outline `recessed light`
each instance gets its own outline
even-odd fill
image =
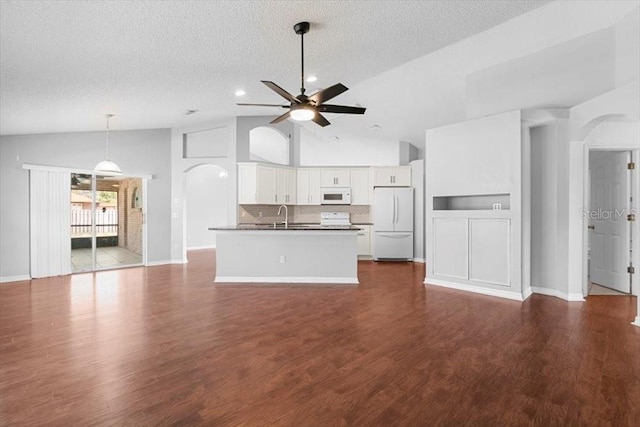
[[[247,93],[243,90],[241,89],[238,89],[237,91],[236,89],[235,96],[243,96]]]
[[[311,75],[305,80],[310,83],[313,82],[317,81],[317,77],[315,75]]]

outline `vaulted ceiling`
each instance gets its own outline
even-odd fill
[[[15,134],[103,130],[105,113],[117,114],[111,123],[113,129],[168,128],[242,115],[276,115],[279,110],[237,107],[236,102],[281,102],[260,80],[272,80],[293,93],[298,92],[300,67],[299,38],[292,29],[295,23],[304,20],[312,22],[311,32],[305,37],[305,64],[307,73],[317,75],[318,81],[309,85],[310,91],[340,82],[349,87],[360,84],[360,95],[338,97],[335,102],[385,102],[378,96],[369,96],[376,88],[361,85],[376,76],[542,6],[547,0],[496,1],[492,0],[373,1],[57,1],[0,1],[0,134]],[[400,79],[397,84],[403,92],[411,92],[412,82]],[[241,100],[233,94],[240,87],[247,92]],[[189,109],[199,110],[195,115],[183,115]]]

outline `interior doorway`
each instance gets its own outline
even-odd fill
[[[187,260],[187,250],[211,249],[216,247],[216,235],[214,231],[209,231],[210,227],[224,226],[229,224],[230,194],[234,190],[229,183],[227,170],[217,165],[209,164],[200,164],[186,170],[184,176],[184,192],[185,196],[184,203],[185,222],[184,227],[184,256]]]
[[[632,291],[632,276],[633,244],[632,229],[633,221],[632,202],[633,186],[632,173],[634,164],[631,151],[592,150],[589,154],[589,172],[588,247],[588,295],[629,295]]]
[[[98,176],[86,174],[71,173],[71,264],[73,273],[142,265],[144,264],[144,217],[142,195],[143,180],[139,178],[118,176]]]

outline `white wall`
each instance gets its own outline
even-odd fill
[[[0,137],[0,251],[0,276],[4,278],[29,275],[29,171],[21,169],[23,163],[50,165],[91,170],[105,156],[105,132],[82,132],[72,133],[5,136]],[[124,173],[153,175],[147,186],[148,262],[160,262],[169,259],[170,199],[171,175],[170,132],[167,128],[154,130],[110,131],[110,158],[121,167]]]
[[[466,114],[468,119],[510,110],[549,107],[568,107],[585,101],[610,90],[615,87],[614,75],[615,63],[615,36],[614,27],[585,35],[543,50],[469,74],[466,79]]]
[[[566,191],[568,154],[567,150],[568,128],[568,120],[558,120],[531,129],[532,200],[531,207],[531,262],[532,266],[531,285],[534,291],[553,295],[569,300],[581,300],[581,294],[570,294],[567,283],[568,273],[567,265],[568,241],[567,212],[569,200]]]
[[[414,160],[409,163],[411,167],[412,175],[411,180],[414,191],[414,259],[418,261],[425,261],[425,232],[424,228],[425,214],[425,192],[424,188],[425,182],[424,160]]]
[[[185,195],[187,230],[187,249],[211,248],[216,246],[215,232],[209,230],[210,227],[229,225],[228,216],[228,195],[229,191],[228,178],[228,172],[219,166],[204,164],[189,170],[186,174],[186,188]]]
[[[339,139],[331,138],[323,134],[321,130],[310,130],[301,126],[300,131],[300,166],[392,166],[399,165],[400,155],[400,141],[381,140],[341,133]]]
[[[284,135],[278,130],[269,126],[260,126],[250,130],[249,134],[250,136],[250,161],[266,162],[284,165],[290,165],[289,147],[290,143],[290,138]]]
[[[615,86],[619,87],[638,80],[640,73],[640,7],[637,7],[615,26],[616,47],[615,66]]]

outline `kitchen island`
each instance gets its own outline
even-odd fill
[[[247,225],[241,224],[237,226],[212,228],[208,229],[216,232],[216,283],[313,283],[358,284],[357,271],[357,235],[358,227],[330,227],[315,225],[290,225],[286,228],[280,225]]]

